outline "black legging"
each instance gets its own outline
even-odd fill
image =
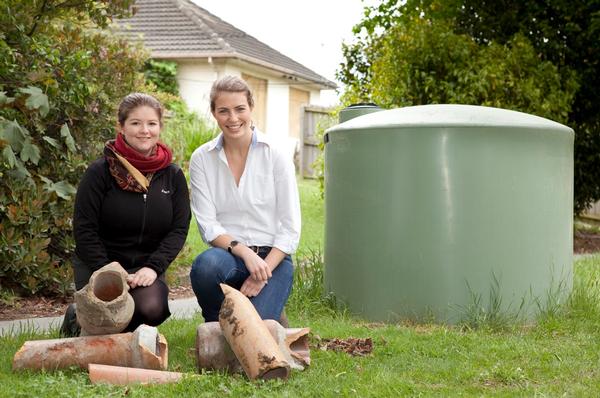
[[[139,325],[144,324],[151,326],[157,326],[161,324],[171,315],[169,310],[168,301],[168,294],[169,290],[164,278],[164,273],[157,278],[153,284],[147,287],[138,287],[134,289],[130,289],[129,292],[133,298],[135,306],[133,315],[129,325],[125,328],[123,332],[127,332],[135,330]],[[74,277],[76,289],[79,290],[87,284],[93,272],[81,261],[76,256],[73,260]],[[136,271],[130,270],[126,271],[131,273]]]
[[[153,284],[147,287],[138,287],[129,291],[134,300],[135,306],[134,312],[131,321],[124,331],[126,332],[135,330],[139,325],[144,324],[151,326],[157,326],[163,323],[170,315],[168,303],[168,295],[169,289],[165,282],[161,279],[157,278]]]

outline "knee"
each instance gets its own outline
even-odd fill
[[[223,255],[230,255],[219,248],[210,248],[197,256],[192,265],[190,272],[190,279],[194,281],[203,281],[212,280],[216,278],[222,267]]]
[[[170,312],[168,307],[161,304],[152,308],[148,307],[142,308],[139,315],[144,321],[144,323],[150,326],[159,326],[170,316]]]
[[[284,281],[291,283],[293,280],[294,267],[291,259],[288,255],[278,266],[276,269],[279,275],[279,278]]]

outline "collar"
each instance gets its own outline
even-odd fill
[[[252,128],[252,132],[251,147],[259,143],[267,144],[268,146],[268,141],[266,135],[261,132],[254,126]],[[214,139],[213,139],[209,146],[208,150],[210,151],[215,150],[219,151],[223,149],[223,134],[222,132]]]

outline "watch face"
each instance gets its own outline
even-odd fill
[[[234,248],[239,242],[235,240],[232,240],[229,245],[227,249],[229,253],[232,253],[233,246]]]

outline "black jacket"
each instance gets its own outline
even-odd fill
[[[164,169],[157,171],[152,178],[147,194],[125,191],[120,188],[110,173],[108,162],[103,157],[93,162],[86,171],[78,187],[75,202],[73,224],[76,247],[75,254],[92,272],[113,261],[117,261],[127,270],[134,270],[144,266],[154,269],[158,275],[163,274],[182,248],[186,239],[191,215],[190,211],[188,187],[184,174],[178,166],[171,164]]]

